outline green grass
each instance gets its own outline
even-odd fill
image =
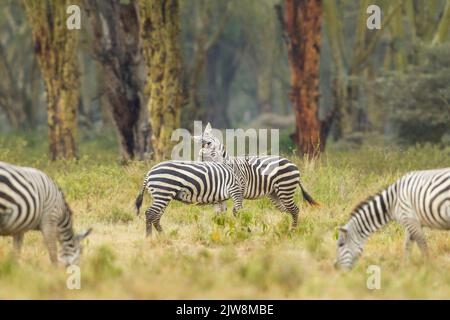
[[[446,272],[450,262],[450,232],[427,231],[431,256],[430,261],[424,262],[416,247],[409,263],[402,262],[403,231],[397,224],[392,224],[371,238],[361,259],[353,271],[347,273],[334,270],[336,227],[345,221],[356,204],[411,170],[450,166],[450,150],[428,145],[401,150],[396,148],[370,147],[344,152],[330,150],[318,161],[305,161],[289,156],[301,169],[303,183],[311,195],[324,205],[319,209],[308,207],[296,194],[301,210],[298,230],[289,231],[290,217],[277,211],[267,199],[244,202],[244,208],[236,219],[231,213],[231,202],[225,215],[216,215],[212,206],[191,206],[173,202],[166,211],[161,222],[165,232],[146,240],[144,234],[144,217],[135,217],[133,205],[145,173],[154,163],[134,162],[125,167],[119,164],[117,152],[111,138],[82,142],[80,150],[81,158],[77,161],[49,162],[43,135],[0,136],[0,160],[39,168],[53,177],[63,189],[74,212],[75,226],[79,230],[92,226],[95,230],[85,242],[81,266],[81,290],[68,290],[66,284],[68,275],[63,267],[53,268],[50,263],[41,236],[37,231],[27,233],[21,258],[17,262],[11,257],[12,242],[10,237],[0,237],[0,298],[238,298],[448,298],[450,294],[450,273]],[[367,267],[372,264],[381,266],[381,290],[367,290]],[[150,198],[146,193],[144,207],[150,204]]]

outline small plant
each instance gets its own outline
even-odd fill
[[[13,273],[14,269],[16,266],[16,262],[12,254],[8,254],[1,260],[0,261],[0,278],[9,276]]]
[[[111,210],[111,215],[108,216],[108,220],[113,223],[127,223],[133,220],[134,218],[134,216],[129,212],[117,207],[113,207],[112,212]]]
[[[122,271],[116,264],[116,257],[113,251],[108,247],[108,246],[104,245],[99,247],[92,257],[90,263],[95,279],[104,279],[114,277],[121,275]]]

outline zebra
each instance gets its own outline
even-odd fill
[[[58,260],[66,266],[77,264],[81,254],[81,240],[88,236],[92,228],[75,236],[72,225],[72,212],[65,200],[63,193],[54,181],[44,173],[34,168],[20,167],[0,161],[0,236],[13,236],[13,246],[15,255],[20,256],[24,235],[28,230],[41,230],[51,261],[55,265]],[[61,246],[61,253],[57,259],[57,241]]]
[[[439,169],[410,172],[385,189],[364,201],[354,209],[347,223],[339,228],[339,234],[337,242],[337,255],[335,268],[351,269],[356,261],[362,253],[364,244],[369,236],[388,223],[394,220],[404,227],[406,232],[405,236],[404,249],[405,260],[408,260],[412,245],[415,241],[425,259],[428,257],[428,247],[422,227],[450,230],[450,168]]]
[[[171,160],[162,162],[154,166],[146,175],[142,188],[135,201],[136,210],[136,214],[139,215],[139,211],[142,204],[144,194],[146,189],[152,195],[153,203],[145,212],[146,218],[146,236],[152,235],[152,224],[158,232],[162,231],[160,220],[165,209],[171,200],[177,200],[187,204],[211,204],[221,202],[230,198],[234,201],[233,212],[234,216],[242,208],[243,196],[243,183],[242,178],[236,170],[229,165],[210,162],[182,161],[175,160]]]
[[[205,161],[211,161],[219,163],[228,163],[239,170],[244,177],[244,199],[255,199],[267,196],[279,211],[289,213],[292,217],[292,228],[297,228],[299,209],[294,200],[294,196],[297,186],[299,186],[303,197],[310,205],[320,207],[320,204],[311,197],[301,183],[299,170],[297,166],[287,159],[279,156],[253,156],[233,157],[229,156],[225,146],[213,135],[211,126],[209,122],[201,136],[193,136],[194,141],[201,144],[201,148],[199,154],[199,159]],[[223,203],[218,209],[216,206],[216,211],[223,211]]]

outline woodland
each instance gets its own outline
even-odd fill
[[[40,233],[27,232],[20,260],[12,256],[12,237],[0,237],[0,298],[28,299],[332,299],[448,299],[450,292],[448,266],[450,262],[449,231],[426,231],[430,252],[430,260],[424,262],[417,249],[407,263],[402,258],[404,229],[393,223],[372,237],[366,245],[364,254],[351,273],[335,270],[337,227],[346,222],[355,206],[410,171],[450,167],[450,0],[35,0],[0,0],[0,161],[40,169],[56,181],[71,208],[76,231],[93,227],[92,235],[83,241],[79,287],[75,290],[67,283],[71,273],[50,264]],[[212,206],[194,206],[172,200],[163,217],[164,233],[145,238],[145,217],[135,215],[135,200],[147,171],[156,163],[169,159],[175,143],[170,136],[178,127],[192,131],[195,120],[219,129],[279,129],[279,153],[299,167],[302,183],[322,207],[307,206],[298,190],[294,198],[300,209],[298,228],[290,229],[291,217],[278,211],[267,198],[245,201],[238,216],[232,216],[230,200],[226,214],[216,214]],[[381,268],[380,288],[373,290],[366,285],[371,265]],[[380,29],[367,27],[374,13],[367,10],[375,5],[380,9]],[[152,201],[147,194],[143,205],[147,208]],[[79,13],[79,28],[68,28],[76,23]]]

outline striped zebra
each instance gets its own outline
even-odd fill
[[[13,237],[14,252],[18,257],[20,253],[25,232],[32,230],[41,230],[52,263],[57,264],[57,241],[61,246],[59,261],[67,266],[78,263],[81,253],[81,246],[80,241],[90,233],[91,229],[79,235],[74,235],[72,224],[72,213],[64,198],[63,193],[52,179],[42,172],[32,168],[20,167],[0,162],[0,235]]]
[[[292,217],[292,228],[296,228],[298,221],[299,208],[294,201],[294,196],[297,186],[299,186],[303,197],[310,205],[316,206],[320,206],[308,193],[302,185],[300,179],[300,173],[297,166],[287,159],[277,156],[259,156],[233,157],[229,156],[225,146],[213,135],[211,125],[208,123],[202,136],[193,136],[194,141],[201,143],[202,148],[199,153],[199,160],[221,163],[227,163],[234,167],[238,168],[239,172],[244,176],[244,199],[255,199],[268,196],[271,201],[280,211],[289,213]],[[221,207],[216,207],[216,211],[222,211],[225,204],[219,204]]]
[[[335,264],[337,268],[350,269],[363,251],[363,245],[369,236],[394,219],[403,226],[406,232],[404,246],[405,258],[408,258],[412,245],[415,241],[426,259],[428,255],[427,243],[422,227],[450,230],[450,168],[442,169],[410,172],[385,189],[363,202],[354,209],[347,223],[339,228],[339,236],[337,242],[337,258]]]
[[[153,201],[152,205],[146,210],[146,233],[148,237],[152,234],[152,224],[158,232],[162,231],[160,220],[163,213],[170,201],[174,199],[189,204],[211,204],[221,202],[230,198],[234,201],[233,213],[235,214],[242,206],[243,183],[242,178],[234,168],[225,164],[185,161],[165,161],[156,165],[147,173],[141,190],[135,203],[138,216],[142,204],[144,193],[146,189],[152,195]]]

